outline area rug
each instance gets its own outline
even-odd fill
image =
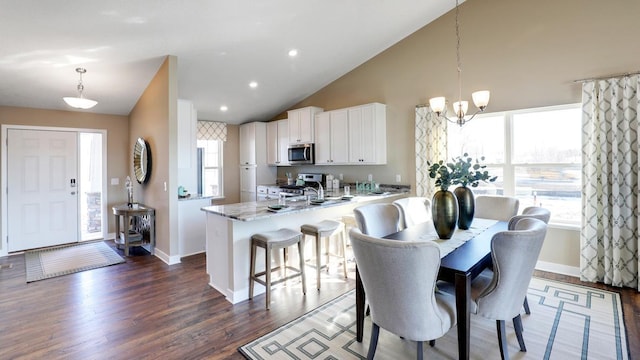
[[[97,242],[84,243],[54,247],[30,251],[25,252],[26,272],[26,283],[97,268],[122,263],[125,261],[119,254],[102,241]]]
[[[514,359],[629,359],[629,355],[619,293],[537,278],[533,278],[527,293],[532,315],[522,315],[527,352],[521,352],[511,323],[507,328],[509,356]],[[248,359],[366,359],[371,328],[370,317],[366,317],[363,343],[356,342],[355,307],[355,292],[351,291],[291,322],[239,348],[240,352]],[[471,321],[471,336],[470,359],[500,359],[495,322],[473,315]],[[381,329],[375,359],[416,359],[416,344],[401,338]],[[458,359],[456,327],[436,341],[435,347],[424,346],[424,359]]]

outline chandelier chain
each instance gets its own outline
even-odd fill
[[[456,47],[457,69],[458,77],[459,101],[462,102],[462,82],[461,78],[462,66],[460,52],[460,43],[459,20],[459,7],[458,0],[456,0],[455,24],[456,34]]]

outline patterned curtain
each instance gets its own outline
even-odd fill
[[[615,286],[624,286],[638,288],[639,248],[640,229],[639,225],[638,172],[639,131],[638,114],[640,107],[640,77],[636,75],[626,77],[584,82],[582,91],[583,101],[583,177],[582,200],[583,206],[581,240],[581,280],[594,282],[598,281]]]
[[[433,116],[433,112],[429,111],[428,106],[416,106],[415,131],[416,173],[416,196],[431,198],[437,190],[434,185],[435,181],[429,177],[427,161],[433,162],[443,159],[447,159],[447,125],[446,120]]]
[[[227,130],[226,123],[210,121],[205,121],[199,120],[197,123],[197,140],[218,140],[227,141]]]

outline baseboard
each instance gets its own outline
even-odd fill
[[[571,276],[580,277],[580,271],[578,267],[574,267],[566,265],[542,261],[538,261],[536,265],[536,269],[539,270],[551,272]]]
[[[200,254],[205,253],[205,250],[201,250],[203,251],[198,251],[187,254],[183,254],[179,257],[183,258],[191,256]]]
[[[156,247],[154,250],[154,255],[164,262],[168,265],[172,265],[180,263],[180,255],[170,256],[169,255],[160,250]]]

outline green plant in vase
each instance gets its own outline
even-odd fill
[[[454,163],[446,163],[442,160],[432,164],[428,162],[429,177],[435,180],[435,185],[440,188],[433,196],[432,201],[432,216],[435,229],[440,239],[450,239],[454,233],[458,217],[458,205],[455,194],[448,190],[455,180],[455,172],[456,168]]]
[[[453,159],[451,181],[453,185],[461,185],[453,190],[457,200],[459,216],[458,217],[458,228],[465,230],[470,227],[473,220],[475,209],[475,203],[474,194],[469,187],[477,187],[480,181],[485,181],[494,182],[498,176],[491,177],[486,169],[486,165],[481,164],[480,161],[484,161],[484,156],[474,160],[466,152],[464,154]]]

